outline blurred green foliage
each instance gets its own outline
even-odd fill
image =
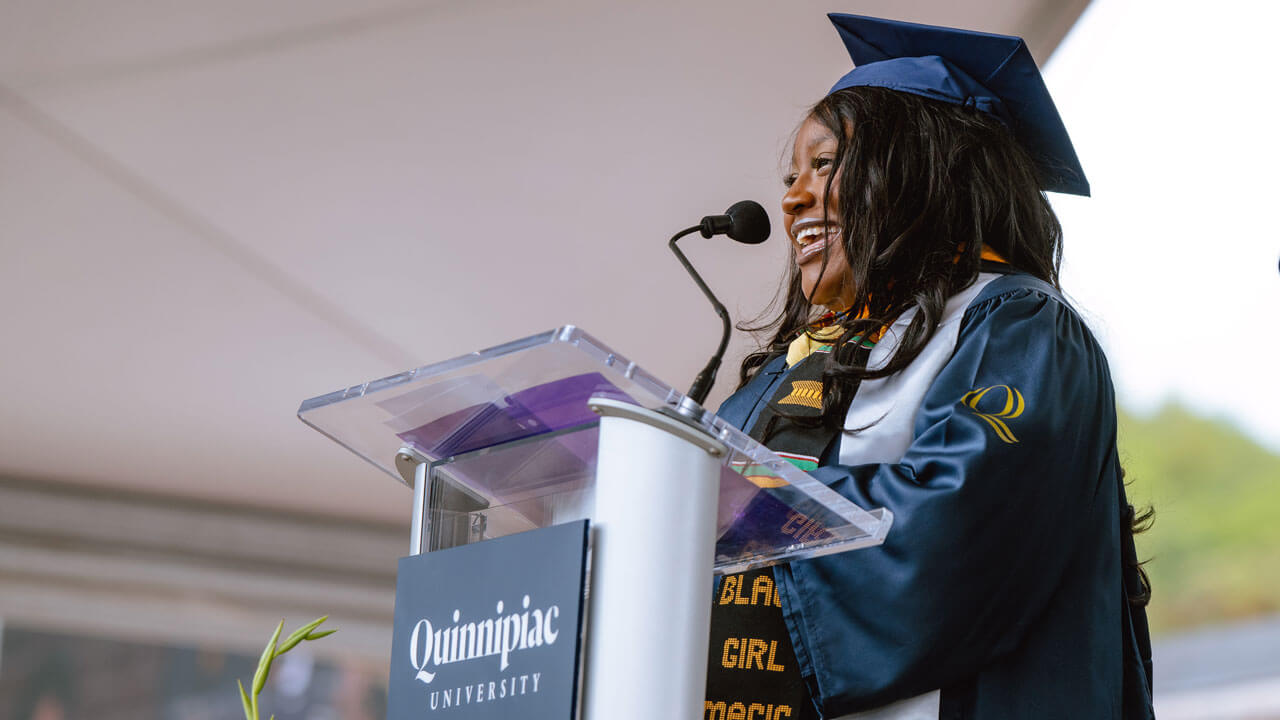
[[[1130,502],[1141,508],[1149,504],[1155,508],[1154,526],[1136,539],[1140,558],[1151,560],[1146,566],[1154,587],[1149,613],[1153,634],[1256,615],[1280,612],[1280,457],[1255,443],[1227,421],[1204,418],[1174,403],[1147,417],[1120,412],[1119,452],[1127,474]]]

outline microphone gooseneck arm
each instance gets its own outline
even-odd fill
[[[723,327],[722,337],[716,352],[695,379],[686,395],[701,406],[714,383],[716,375],[727,347],[731,332],[731,322],[726,308],[716,297],[677,245],[678,239],[695,232],[703,231],[703,225],[700,224],[678,232],[670,240],[668,246],[710,302],[721,319]]]

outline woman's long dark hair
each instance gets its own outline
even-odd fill
[[[1059,287],[1062,229],[1041,188],[1038,166],[1003,124],[981,111],[881,88],[855,87],[832,93],[814,106],[809,116],[827,128],[838,141],[834,171],[827,176],[826,199],[836,198],[840,239],[850,269],[843,281],[855,300],[842,337],[834,341],[823,375],[823,407],[820,419],[791,418],[794,422],[841,428],[854,392],[862,380],[888,376],[910,365],[936,333],[947,300],[977,280],[983,248],[995,250],[1012,268]],[[744,386],[768,359],[786,351],[788,345],[814,321],[818,313],[802,290],[797,265],[791,263],[780,314],[739,329],[768,335],[767,345],[744,359],[739,376]],[[917,308],[891,359],[874,369],[865,365],[865,353],[856,353],[863,337],[873,337],[909,308]],[[1129,537],[1150,525],[1151,511],[1137,512],[1129,505],[1121,527]],[[1136,605],[1146,605],[1151,587],[1140,563],[1126,563],[1140,578],[1129,599]]]
[[[834,344],[824,376],[823,425],[841,426],[854,389],[861,380],[891,375],[911,364],[935,333],[947,300],[977,279],[982,248],[993,248],[1014,268],[1057,286],[1061,252],[1061,227],[1040,188],[1036,165],[1000,122],[980,111],[881,88],[854,87],[828,95],[809,113],[838,139],[834,172],[827,176],[826,197],[837,196],[841,241],[850,268],[845,280],[861,317],[845,324],[845,333]],[[768,344],[742,361],[740,382],[744,385],[767,360],[780,352],[815,319],[816,312],[801,288],[798,268],[791,264],[781,313],[770,320],[740,329],[771,334]],[[919,308],[900,339],[898,349],[885,365],[871,370],[856,360],[854,337],[872,336],[912,306]]]

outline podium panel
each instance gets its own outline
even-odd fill
[[[719,574],[881,543],[893,519],[888,510],[860,508],[716,416],[691,406],[686,397],[577,327],[565,327],[307,400],[297,412],[300,419],[393,477],[412,486],[421,474],[419,517],[414,519],[422,539],[420,550],[441,549],[593,516],[599,420],[590,404],[608,400],[652,409],[687,425],[705,437],[720,455],[719,498],[715,532],[715,571]]]

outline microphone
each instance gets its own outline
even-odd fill
[[[766,240],[770,233],[770,223],[767,213],[759,203],[748,200],[733,204],[724,214],[704,217],[700,224],[686,229],[674,235],[669,242],[669,247],[712,305],[722,322],[723,330],[718,349],[695,379],[687,394],[688,398],[701,405],[713,385],[731,334],[731,323],[726,309],[715,296],[676,244],[679,239],[694,232],[700,232],[705,239],[720,234],[726,234],[732,239],[745,244],[759,244]]]
[[[718,234],[727,234],[730,238],[745,244],[758,244],[764,242],[770,235],[770,222],[765,209],[756,201],[746,200],[733,204],[724,214],[704,217],[699,228],[703,237],[708,238]]]

